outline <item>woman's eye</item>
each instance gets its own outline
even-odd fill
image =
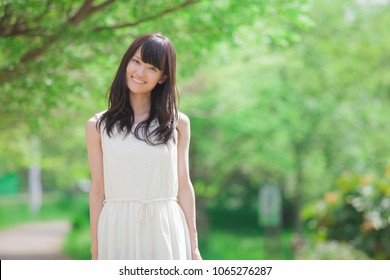
[[[139,64],[139,61],[137,59],[133,59],[133,63],[134,62],[137,64]]]
[[[156,72],[157,70],[158,69],[154,67],[150,67],[151,70]]]

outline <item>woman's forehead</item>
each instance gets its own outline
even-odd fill
[[[139,47],[134,54],[134,56],[137,56],[142,59],[142,47]]]
[[[161,45],[153,43],[154,42],[145,42],[144,44],[138,47],[133,56],[137,56],[145,63],[152,65],[160,70],[163,70],[163,67],[165,59],[164,56],[165,56],[165,52]]]

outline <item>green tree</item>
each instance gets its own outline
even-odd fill
[[[221,51],[219,63],[225,61],[223,66],[211,65],[200,71],[182,90],[190,93],[186,107],[192,117],[194,130],[193,150],[195,179],[204,181],[205,196],[212,194],[215,200],[229,192],[232,201],[240,200],[239,206],[248,207],[248,192],[253,199],[251,187],[258,188],[260,184],[272,181],[282,185],[287,196],[295,199],[297,233],[302,231],[300,208],[306,202],[333,188],[333,182],[343,170],[382,170],[389,158],[389,146],[386,136],[390,132],[385,120],[389,119],[388,99],[389,79],[390,67],[386,62],[386,48],[390,38],[386,31],[389,15],[389,5],[371,6],[354,2],[314,1],[307,6],[309,18],[304,21],[313,27],[284,37],[280,40],[262,40],[268,32],[275,34],[274,26],[261,23],[262,35],[257,34],[257,28],[246,28],[241,30],[238,49],[227,58]]]
[[[287,22],[296,20],[296,15],[290,11],[299,10],[301,1],[297,0],[266,2],[262,1],[216,1],[176,0],[164,1],[150,0],[139,3],[135,1],[104,0],[66,1],[1,1],[0,6],[0,86],[1,93],[0,98],[0,142],[4,152],[1,156],[1,170],[16,170],[29,165],[29,139],[31,135],[39,135],[42,142],[42,163],[50,178],[50,182],[62,182],[60,186],[71,185],[83,174],[87,175],[83,145],[83,130],[86,120],[95,112],[106,108],[104,97],[122,54],[132,39],[140,33],[159,31],[169,36],[174,43],[178,54],[179,68],[181,77],[188,77],[201,63],[204,59],[219,51],[217,43],[225,41],[235,42],[236,30],[241,26],[247,26],[263,17],[270,18],[277,14],[273,22],[288,26]]]

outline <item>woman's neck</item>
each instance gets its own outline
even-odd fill
[[[131,105],[132,108],[134,113],[134,123],[139,123],[147,119],[149,115],[150,111],[151,101],[151,95],[149,94],[139,94],[129,93]]]

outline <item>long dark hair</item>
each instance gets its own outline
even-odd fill
[[[103,122],[105,130],[108,136],[111,136],[115,126],[126,135],[132,132],[132,128],[134,124],[134,112],[130,102],[129,91],[126,79],[126,69],[129,62],[139,47],[141,47],[141,58],[144,62],[152,65],[163,72],[166,78],[163,84],[157,84],[151,93],[151,105],[149,117],[144,121],[136,125],[133,132],[137,139],[146,141],[149,144],[154,145],[166,143],[172,138],[176,125],[178,117],[178,110],[176,100],[178,93],[176,86],[176,54],[173,46],[168,38],[159,33],[152,33],[143,35],[135,39],[128,48],[124,55],[108,92],[108,110],[102,115],[97,124],[100,130]],[[158,126],[150,132],[149,128],[154,120],[158,120]],[[140,136],[140,129],[142,133]]]

